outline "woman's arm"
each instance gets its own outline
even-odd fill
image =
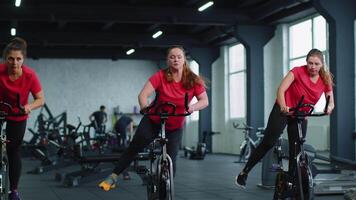
[[[334,104],[334,98],[333,91],[330,91],[325,94],[326,99],[329,95],[330,96],[329,103],[328,107],[327,108],[326,112],[329,116],[331,114],[333,110],[335,105]]]
[[[277,91],[277,102],[281,108],[281,112],[286,113],[290,112],[289,111],[289,107],[287,107],[285,100],[285,91],[289,88],[291,84],[294,80],[294,76],[292,72],[288,72],[288,73],[284,78],[281,83]]]
[[[208,97],[206,92],[205,91],[203,92],[199,95],[197,96],[197,100],[198,100],[195,104],[189,105],[189,107],[188,112],[193,113],[191,112],[197,111],[203,109],[209,105],[209,102]]]
[[[148,102],[148,97],[152,95],[152,94],[155,90],[151,83],[149,82],[151,81],[147,81],[146,83],[139,94],[138,99],[140,107],[140,111],[141,110],[148,106],[149,105]]]
[[[41,91],[33,95],[34,101],[29,104],[28,104],[24,106],[25,112],[27,114],[28,114],[33,110],[38,108],[44,105],[45,100],[44,98],[44,94],[42,90]]]

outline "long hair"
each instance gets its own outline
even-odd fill
[[[313,49],[309,51],[306,58],[306,61],[308,61],[309,57],[313,56],[317,56],[322,62],[323,66],[320,68],[319,75],[323,81],[325,85],[334,85],[333,78],[333,74],[326,69],[325,67],[324,60],[324,56],[322,52],[320,50],[316,49]]]
[[[27,44],[25,40],[19,37],[15,37],[15,38],[11,40],[11,42],[7,44],[3,51],[3,58],[5,61],[7,56],[10,52],[11,51],[21,51],[22,54],[25,58],[27,54]]]
[[[174,45],[176,46],[171,46],[167,51],[167,56],[168,56],[171,50],[176,48],[181,49],[184,55],[184,61],[185,59],[183,66],[182,81],[183,87],[186,89],[190,89],[194,87],[194,85],[199,84],[204,86],[205,87],[206,87],[204,79],[200,76],[194,73],[190,68],[187,62],[185,54],[185,51],[183,47],[178,45]],[[165,77],[168,82],[172,82],[173,80],[173,76],[170,68],[169,67],[165,69],[164,70]]]

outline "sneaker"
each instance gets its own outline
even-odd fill
[[[105,180],[100,183],[99,184],[98,186],[105,191],[110,191],[108,190],[112,189],[116,187],[116,184],[118,177],[116,174],[112,174],[108,176]]]
[[[11,200],[21,200],[21,197],[20,199],[19,195],[17,191],[11,191],[8,196],[8,199]]]
[[[235,184],[240,187],[244,189],[246,185],[246,182],[248,175],[247,173],[241,172],[237,177],[236,175],[236,179]]]

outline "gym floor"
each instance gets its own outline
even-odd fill
[[[189,160],[185,158],[179,158],[177,176],[175,179],[175,194],[176,200],[233,200],[231,199],[246,200],[272,199],[273,194],[273,190],[262,189],[256,185],[260,182],[260,162],[250,174],[247,184],[247,188],[243,190],[234,186],[234,177],[241,169],[243,164],[233,163],[238,159],[237,156],[214,154],[208,154],[204,161]],[[64,187],[61,183],[54,181],[55,171],[46,172],[39,175],[27,174],[26,172],[38,165],[38,162],[25,157],[23,160],[23,173],[19,189],[22,200],[67,200],[80,199],[91,200],[114,199],[137,200],[146,200],[146,188],[137,174],[131,173],[131,180],[123,180],[121,176],[118,187],[108,192],[101,191],[97,186],[99,180],[81,184],[80,186],[72,188]],[[340,200],[344,199],[342,195],[336,196],[317,196],[315,200]],[[79,168],[79,166],[71,166],[59,171],[68,171]]]

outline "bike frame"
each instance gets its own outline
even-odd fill
[[[285,187],[286,190],[282,192],[292,193],[297,185],[298,192],[301,200],[305,200],[304,191],[305,187],[308,187],[308,192],[310,193],[309,189],[313,189],[313,179],[312,175],[311,170],[308,165],[309,160],[307,155],[304,150],[304,145],[305,139],[302,132],[302,123],[306,116],[322,116],[326,115],[326,110],[329,103],[330,97],[327,98],[326,105],[324,111],[324,113],[320,114],[312,114],[313,110],[314,110],[314,106],[310,104],[303,104],[304,96],[302,97],[297,106],[297,107],[289,109],[294,112],[290,116],[295,118],[297,121],[297,125],[299,140],[294,144],[296,150],[298,145],[301,151],[292,158],[296,161],[295,165],[297,174],[297,182],[291,178],[284,177],[282,181],[280,178],[284,176],[280,173],[285,173],[281,168],[279,174],[277,174],[275,192],[275,198],[276,196],[276,192],[281,188]],[[303,187],[303,177],[301,169],[303,166],[306,170],[306,177],[308,181],[308,185]],[[302,108],[309,108],[309,111],[303,111]],[[287,197],[296,197],[291,195]],[[288,175],[287,176],[291,175],[287,171]],[[313,197],[308,196],[309,199]],[[289,183],[290,178],[292,180]],[[279,192],[277,195],[281,195]],[[278,186],[283,186],[279,188]]]
[[[24,109],[20,104],[20,97],[18,93],[17,95],[17,108],[21,111],[18,113],[13,113],[13,107],[9,104],[5,102],[0,102],[0,104],[1,108],[6,110],[0,110],[0,144],[1,146],[0,151],[1,149],[0,156],[0,199],[2,200],[6,200],[8,197],[8,192],[9,188],[8,183],[8,162],[7,158],[6,145],[9,141],[6,139],[6,135],[3,130],[3,127],[6,121],[6,117],[9,116],[21,116],[25,115]]]
[[[182,114],[175,114],[176,107],[173,103],[166,102],[156,106],[159,95],[157,92],[153,104],[143,110],[141,110],[141,114],[148,116],[159,116],[161,121],[161,128],[160,132],[159,137],[154,140],[154,145],[157,140],[161,144],[160,151],[161,153],[157,159],[154,153],[154,147],[151,151],[151,157],[150,170],[148,173],[149,179],[152,180],[148,182],[147,190],[148,194],[148,199],[151,200],[150,198],[157,199],[157,191],[158,193],[158,198],[161,199],[160,192],[164,192],[165,194],[164,200],[174,200],[174,192],[173,169],[173,163],[171,158],[168,154],[166,145],[167,143],[165,125],[167,119],[171,116],[187,116],[192,114],[188,112],[188,94],[185,95],[185,107],[186,113]],[[173,110],[169,113],[165,111],[165,106],[169,107]],[[156,170],[153,169],[153,163],[157,161]],[[155,108],[154,113],[149,111],[154,108]],[[164,185],[161,185],[162,181],[164,181]],[[156,174],[153,173],[156,172]]]
[[[1,116],[0,119],[0,139],[1,151],[0,160],[1,164],[0,169],[0,199],[2,199],[7,198],[8,184],[7,185],[8,177],[7,179],[8,173],[8,164],[6,154],[6,145],[7,141],[6,139],[6,135],[4,134],[3,127],[5,121],[5,117]]]
[[[308,165],[308,162],[307,155],[304,150],[304,138],[302,134],[302,125],[303,119],[297,118],[298,131],[299,139],[299,144],[294,144],[296,145],[294,146],[299,145],[300,149],[300,151],[297,155],[295,159],[296,159],[296,163],[297,171],[299,186],[299,191],[301,199],[302,200],[306,199],[305,198],[304,195],[302,179],[302,175],[301,168],[303,164],[304,166],[302,167],[306,167],[307,171],[308,184],[309,189],[313,187],[313,178],[311,174],[311,170]]]
[[[241,130],[244,134],[244,139],[241,144],[239,148],[240,148],[240,160],[236,162],[242,162],[248,160],[248,157],[246,157],[246,151],[248,148],[248,151],[254,151],[260,142],[261,140],[261,136],[259,135],[263,135],[259,132],[263,131],[259,128],[257,128],[256,137],[255,141],[251,136],[251,131],[255,128],[248,126],[244,123],[243,124],[244,127],[239,127],[239,124],[237,124],[233,123],[233,127],[236,129]],[[252,152],[248,153],[251,154],[251,153]]]

